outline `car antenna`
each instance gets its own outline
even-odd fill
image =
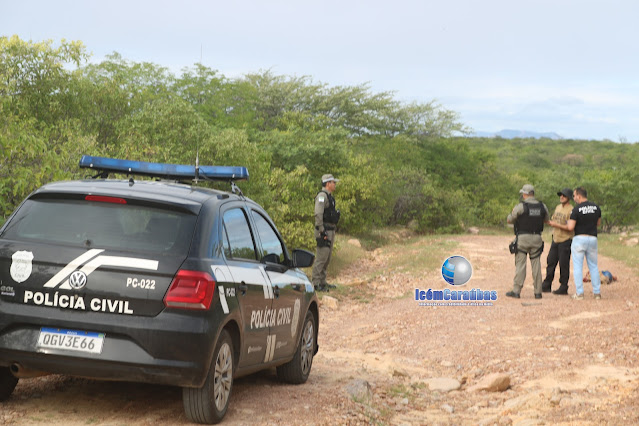
[[[195,168],[195,172],[193,182],[195,182],[197,184],[199,181],[199,145],[196,149],[196,155]]]

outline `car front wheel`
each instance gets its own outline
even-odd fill
[[[223,330],[218,340],[207,379],[201,388],[183,388],[183,402],[186,415],[190,421],[207,424],[214,424],[220,422],[226,414],[232,390],[234,361],[233,356],[233,346],[231,338],[227,331]]]

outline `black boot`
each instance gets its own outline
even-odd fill
[[[553,291],[553,294],[558,295],[567,295],[568,293],[568,286],[565,286],[561,285],[557,290]]]
[[[551,292],[551,283],[548,283],[544,281],[542,284],[542,292]]]

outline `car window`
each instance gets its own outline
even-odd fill
[[[226,225],[224,225],[223,228],[223,248],[224,256],[227,258],[232,258],[231,251]]]
[[[138,250],[176,254],[182,254],[188,251],[197,216],[142,205],[118,204],[80,200],[52,199],[39,199],[26,201],[3,233],[3,238],[19,240],[30,240],[109,249]]]
[[[284,248],[277,234],[269,222],[258,212],[254,210],[254,218],[258,235],[262,244],[262,257],[270,255],[275,255],[277,258],[277,263],[283,264],[285,260]]]
[[[239,208],[235,208],[225,212],[223,217],[226,241],[225,242],[225,256],[228,258],[239,258],[244,259],[257,260],[254,242],[246,216],[243,210]]]

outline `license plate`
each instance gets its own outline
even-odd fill
[[[98,354],[101,353],[105,335],[104,333],[89,332],[83,331],[63,329],[42,327],[40,333],[38,340],[38,348],[58,349]]]

